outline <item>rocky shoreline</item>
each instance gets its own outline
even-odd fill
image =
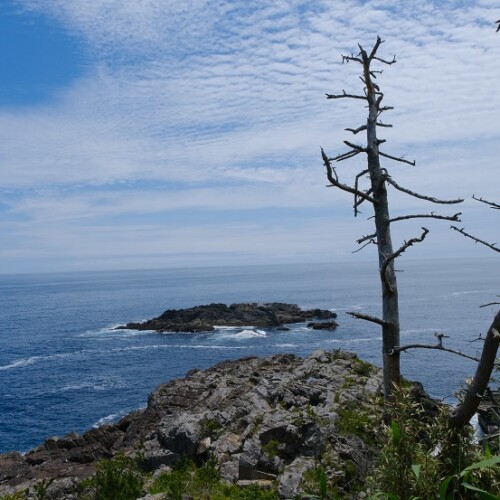
[[[275,303],[260,304],[256,303],[240,303],[229,305],[216,303],[178,310],[172,309],[167,310],[158,317],[139,323],[132,322],[122,326],[117,327],[117,329],[148,330],[160,332],[185,332],[194,333],[212,331],[218,326],[233,327],[243,327],[248,326],[258,328],[270,328],[287,329],[286,324],[309,322],[307,326],[314,329],[335,329],[338,325],[334,320],[337,315],[329,310],[319,309],[303,310],[297,304]]]
[[[287,353],[264,358],[254,357],[222,362],[207,370],[192,370],[185,377],[161,385],[150,395],[145,409],[131,413],[117,423],[90,430],[82,435],[72,433],[64,437],[54,437],[24,455],[14,452],[0,455],[0,496],[20,491],[33,491],[41,481],[49,481],[45,499],[76,499],[81,497],[77,490],[82,481],[92,475],[99,460],[112,457],[119,453],[138,457],[143,470],[152,472],[164,470],[186,457],[200,464],[211,458],[218,462],[223,480],[242,485],[254,482],[275,484],[280,498],[293,498],[310,490],[310,474],[321,465],[329,481],[344,498],[359,498],[359,487],[368,471],[372,458],[382,439],[381,373],[379,369],[358,359],[354,353],[319,350],[304,359]]]

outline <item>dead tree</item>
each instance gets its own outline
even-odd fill
[[[382,318],[351,312],[352,316],[378,324],[382,329],[382,352],[385,399],[390,398],[394,385],[400,383],[400,355],[396,348],[400,346],[400,329],[397,282],[394,266],[396,258],[400,256],[411,246],[424,240],[429,231],[424,226],[420,236],[409,239],[396,249],[393,248],[391,236],[391,224],[404,220],[418,218],[429,218],[454,221],[460,221],[458,212],[452,215],[420,214],[411,214],[391,219],[389,209],[387,190],[389,186],[410,196],[433,203],[442,204],[462,203],[463,199],[441,200],[417,193],[399,184],[391,177],[387,168],[381,166],[381,159],[414,166],[415,162],[410,161],[401,156],[395,156],[379,149],[386,140],[377,138],[377,127],[392,127],[381,121],[381,115],[393,108],[382,103],[384,95],[375,80],[380,71],[373,68],[372,64],[393,65],[397,59],[386,60],[378,56],[378,50],[383,41],[378,37],[369,54],[359,45],[359,53],[341,57],[344,63],[352,62],[361,65],[363,91],[359,94],[353,94],[343,91],[339,94],[326,94],[328,99],[349,99],[363,102],[369,108],[366,123],[356,128],[346,128],[354,135],[366,131],[366,145],[360,145],[344,140],[344,144],[350,149],[331,158],[321,148],[321,153],[330,185],[353,195],[354,216],[358,216],[360,204],[369,203],[373,208],[375,231],[357,240],[360,250],[371,243],[375,243],[378,249],[379,271],[382,290]],[[340,181],[335,164],[359,156],[366,156],[367,164],[355,175],[353,186]],[[370,179],[366,188],[361,186],[366,177]]]

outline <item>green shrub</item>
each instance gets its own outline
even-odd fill
[[[483,498],[500,500],[500,476],[498,472],[499,457],[492,457],[487,449],[486,456],[474,441],[471,427],[458,431],[452,429],[447,425],[448,408],[442,408],[440,414],[433,419],[429,419],[421,405],[413,400],[407,387],[395,391],[394,398],[390,413],[392,417],[391,425],[387,427],[387,438],[368,483],[372,492],[372,499],[403,500],[411,500],[439,498],[441,500],[455,500]]]
[[[96,465],[96,473],[89,482],[89,486],[95,490],[94,497],[97,500],[134,500],[141,496],[143,481],[139,470],[135,461],[127,457],[122,453],[111,459],[103,460]]]

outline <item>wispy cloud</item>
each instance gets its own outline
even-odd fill
[[[263,6],[261,2],[237,0],[133,0],[18,0],[18,5],[31,13],[52,18],[88,44],[88,72],[46,105],[0,111],[0,140],[7,145],[0,153],[0,174],[6,195],[0,218],[4,232],[14,231],[9,239],[9,255],[29,244],[30,230],[36,240],[60,241],[60,254],[79,254],[74,238],[56,238],[57,228],[46,229],[53,221],[84,231],[96,252],[105,236],[98,229],[113,221],[113,239],[130,247],[131,235],[137,235],[124,220],[137,213],[148,236],[139,239],[145,254],[167,239],[169,231],[179,230],[168,214],[187,225],[181,242],[185,252],[197,247],[200,230],[184,214],[190,211],[214,212],[219,228],[254,209],[257,223],[245,251],[258,255],[262,240],[271,253],[280,247],[266,229],[266,221],[259,210],[270,208],[268,224],[281,223],[289,233],[280,240],[291,244],[290,252],[317,259],[316,236],[297,244],[296,235],[304,222],[298,214],[303,209],[309,222],[326,234],[338,226],[352,228],[342,233],[349,242],[332,241],[335,255],[347,253],[363,224],[357,227],[349,217],[349,200],[324,188],[325,182],[318,146],[337,153],[346,137],[345,127],[359,125],[365,120],[362,105],[326,102],[323,93],[358,88],[358,69],[354,64],[341,65],[340,54],[356,50],[358,41],[370,46],[378,33],[387,40],[382,50],[399,61],[380,76],[388,104],[397,107],[387,119],[395,129],[385,129],[388,151],[417,159],[417,168],[400,169],[400,178],[414,189],[444,196],[480,194],[497,198],[498,175],[495,165],[499,154],[497,62],[500,58],[500,38],[495,37],[493,21],[499,16],[494,2],[425,1],[410,5],[393,1],[318,1],[282,0]],[[225,252],[242,250],[224,231],[217,237],[226,238]],[[412,208],[413,201],[396,195],[402,209]],[[164,218],[163,232],[145,216]],[[16,240],[14,228],[21,216],[23,237]],[[486,218],[471,219],[471,223],[486,231]],[[339,170],[342,175],[351,175],[356,162]],[[240,226],[240,238],[246,240],[246,222]]]

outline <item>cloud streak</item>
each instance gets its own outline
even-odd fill
[[[178,223],[164,226],[166,232],[182,223],[190,224],[187,211],[214,212],[221,227],[254,210],[262,234],[267,234],[261,210],[269,207],[271,223],[282,221],[297,249],[304,259],[317,258],[316,243],[295,243],[293,224],[301,228],[300,210],[307,210],[310,225],[316,217],[325,233],[337,225],[354,228],[344,233],[349,243],[332,242],[335,255],[347,255],[354,234],[360,231],[349,218],[349,201],[327,190],[319,154],[320,145],[333,154],[341,150],[345,127],[360,125],[365,119],[362,105],[326,102],[323,93],[358,88],[358,68],[354,64],[341,65],[339,54],[355,50],[358,41],[369,47],[379,32],[385,38],[384,53],[397,55],[399,63],[380,76],[388,104],[397,107],[387,119],[396,127],[384,130],[388,151],[397,155],[404,153],[418,161],[416,169],[402,169],[400,178],[414,189],[444,196],[480,194],[494,199],[497,195],[494,167],[500,142],[496,116],[500,105],[495,61],[500,60],[500,41],[494,34],[495,5],[490,2],[420,2],[410,6],[396,2],[342,0],[337,2],[281,0],[264,7],[257,1],[189,0],[185,2],[158,0],[96,0],[88,3],[75,0],[19,0],[17,4],[28,12],[50,17],[87,43],[90,61],[86,75],[58,94],[57,100],[31,108],[0,110],[0,140],[9,146],[0,152],[0,174],[5,201],[0,216],[4,231],[12,231],[13,221],[22,216],[24,236],[17,246],[20,256],[30,231],[43,241],[42,227],[54,220],[79,227],[85,220],[98,228],[114,221],[114,239],[129,244],[130,227],[123,221],[134,215],[164,218],[175,213]],[[150,238],[141,238],[147,254],[153,239],[168,237],[145,218],[142,226],[151,230]],[[197,246],[197,226],[182,237],[185,252]],[[62,238],[61,253],[78,253],[72,241]],[[260,256],[255,232],[246,250]],[[396,196],[402,211],[411,208],[413,201]],[[234,240],[227,238],[226,252],[241,250]],[[489,218],[471,221],[486,231]],[[350,175],[357,162],[340,170],[342,175]],[[102,235],[98,230],[92,240],[97,250]],[[16,239],[12,232],[10,254],[15,253]],[[47,230],[47,240],[55,235]]]

